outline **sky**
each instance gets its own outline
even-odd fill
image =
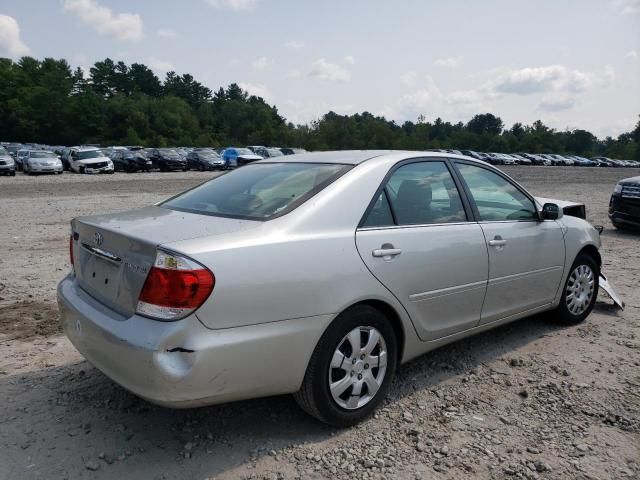
[[[280,113],[293,123],[307,123],[332,110],[343,115],[365,111],[401,122],[423,115],[428,122],[440,117],[450,122],[467,121],[475,114],[489,112],[501,117],[508,127],[517,122],[529,124],[538,119],[559,130],[582,128],[602,137],[632,130],[640,115],[640,0],[324,0],[315,2],[298,0],[52,0],[0,0],[0,56],[17,59],[21,56],[65,58],[72,66],[87,69],[96,61],[107,57],[128,63],[143,62],[163,78],[168,70],[190,74],[213,90],[234,82],[277,107]]]

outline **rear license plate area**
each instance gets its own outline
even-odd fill
[[[116,300],[120,273],[120,265],[91,253],[86,251],[87,259],[83,271],[83,276],[84,282],[88,288],[95,292],[101,297],[110,300]]]

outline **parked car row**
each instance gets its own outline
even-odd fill
[[[142,146],[121,146],[101,147],[97,145],[86,145],[73,147],[11,144],[1,144],[0,149],[0,174],[15,175],[15,171],[22,170],[26,173],[60,173],[64,170],[80,173],[146,172],[157,170],[165,172],[195,170],[204,171],[232,169],[259,160],[289,155],[307,153],[305,149],[258,146],[217,148],[202,147],[146,148]],[[518,153],[480,152],[470,150],[432,149],[427,151],[463,155],[495,165],[581,166],[586,167],[631,167],[640,168],[640,161],[613,159],[600,156],[588,158],[574,155]]]
[[[430,151],[463,155],[495,165],[528,165],[551,166],[573,166],[596,167],[625,167],[640,168],[640,162],[633,160],[623,160],[613,159],[601,156],[588,158],[575,155],[541,154],[521,153],[513,153],[509,154],[492,152],[478,152],[469,150],[437,149],[428,150]]]
[[[60,174],[64,171],[79,173],[112,173],[116,171],[131,172],[148,172],[154,169],[161,171],[178,171],[197,170],[201,171],[224,170],[245,165],[254,161],[266,158],[305,153],[305,149],[291,148],[282,148],[259,146],[218,148],[206,147],[202,148],[186,147],[160,148],[146,148],[142,146],[120,146],[102,147],[98,145],[88,145],[68,147],[60,146],[47,146],[35,144],[1,144],[0,149],[0,174],[15,175],[16,170],[26,173],[55,173]]]

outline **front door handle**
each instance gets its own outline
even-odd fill
[[[389,259],[402,253],[402,250],[394,247],[392,244],[383,244],[380,249],[374,249],[372,252],[373,257],[380,257]]]
[[[500,247],[506,245],[507,241],[505,240],[500,236],[496,236],[493,240],[491,240],[488,242],[489,246]]]

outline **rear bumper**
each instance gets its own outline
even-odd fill
[[[233,328],[216,330],[207,329],[194,315],[175,322],[162,322],[135,315],[129,318],[121,316],[95,300],[79,287],[73,276],[69,275],[58,284],[58,301],[63,329],[70,341],[87,360],[117,383],[137,395],[157,404],[172,407],[191,407],[264,396],[296,392],[301,385],[311,353],[332,317],[327,315]]]

